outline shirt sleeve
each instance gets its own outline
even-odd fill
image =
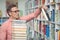
[[[37,10],[33,13],[31,13],[26,16],[20,17],[20,19],[28,21],[38,16],[41,12],[42,11],[38,8],[39,9],[35,9]]]
[[[6,40],[6,29],[4,25],[4,23],[0,28],[0,40]]]

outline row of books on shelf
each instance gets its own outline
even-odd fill
[[[8,18],[9,17],[0,17],[0,25],[2,25]]]
[[[41,22],[36,21],[34,27],[34,31],[36,31],[35,34],[35,36],[37,31],[38,35],[36,36],[37,38],[39,34],[40,35],[42,36],[38,37],[42,39],[43,37],[44,40],[45,40],[45,38],[48,40],[55,40],[55,34],[56,36],[55,32],[55,28],[54,24],[48,24],[50,23],[44,24],[46,22],[42,21],[44,22],[40,21]],[[56,32],[58,33],[56,37],[58,40],[59,40],[60,36],[60,32],[59,34],[60,30],[60,29]],[[41,38],[41,37],[42,37],[42,38]]]
[[[41,5],[51,5],[60,4],[60,1],[58,0],[54,1],[56,0],[34,0],[32,1],[32,0],[28,2],[30,3],[26,2],[28,3],[27,7],[28,6],[27,8],[31,9],[29,8],[39,7]],[[30,5],[29,6],[29,4],[30,4]]]

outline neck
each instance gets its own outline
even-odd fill
[[[20,18],[15,18],[11,16],[10,18],[14,20],[18,20]]]

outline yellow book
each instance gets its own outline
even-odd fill
[[[58,40],[60,40],[60,29],[58,32]]]

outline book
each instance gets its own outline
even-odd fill
[[[60,29],[58,32],[58,40],[60,40]]]

